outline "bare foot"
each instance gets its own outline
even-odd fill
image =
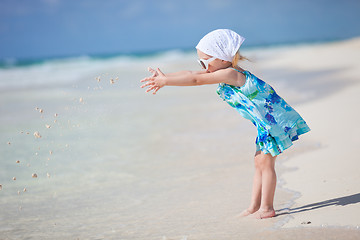
[[[241,212],[241,213],[236,216],[241,217],[245,217],[250,215],[254,213],[255,212],[257,211],[255,210],[251,210],[247,209]]]
[[[266,211],[260,210],[258,210],[255,214],[254,212],[254,217],[258,219],[262,219],[275,217],[276,215],[275,211],[273,210]]]

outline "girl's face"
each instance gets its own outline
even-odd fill
[[[216,59],[208,63],[208,67],[207,72],[214,72],[221,69],[228,68],[230,65],[231,67],[231,62],[225,61],[220,59]],[[197,50],[197,52],[199,59],[203,59],[206,60],[212,58],[212,56],[206,54],[199,50]]]

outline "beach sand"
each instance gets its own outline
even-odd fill
[[[298,58],[291,60],[286,57],[280,62],[283,66],[313,69],[317,67],[322,70],[327,69],[332,72],[329,77],[331,81],[342,87],[333,90],[334,93],[322,98],[303,104],[297,108],[309,123],[312,129],[311,134],[304,136],[303,141],[319,142],[319,148],[302,154],[291,156],[284,166],[293,170],[285,172],[282,176],[285,182],[284,187],[297,192],[301,194],[289,211],[292,219],[283,226],[287,228],[299,226],[301,222],[311,221],[304,227],[339,226],[345,226],[359,228],[360,224],[360,189],[359,185],[360,177],[358,171],[360,164],[357,149],[359,142],[360,127],[356,125],[360,119],[360,115],[358,110],[360,85],[360,62],[356,59],[360,59],[360,39],[355,39],[340,43],[330,44],[306,51],[303,56],[297,53]],[[312,63],[300,64],[300,60],[310,58]],[[323,85],[326,89],[329,80],[324,80]]]
[[[92,75],[86,76],[71,88],[64,87],[2,91],[0,97],[1,164],[0,173],[0,221],[0,239],[231,239],[360,239],[358,210],[360,206],[358,164],[356,153],[358,127],[351,124],[359,118],[357,93],[360,89],[359,78],[360,38],[341,42],[247,50],[244,54],[255,62],[244,63],[246,68],[275,87],[278,93],[303,116],[312,130],[277,158],[278,184],[275,199],[275,207],[279,215],[275,218],[263,220],[236,217],[250,202],[256,130],[253,125],[219,99],[215,92],[216,86],[186,87],[165,87],[155,96],[145,94],[138,81],[148,74],[144,71],[150,62],[138,62],[131,68],[105,69],[100,82]],[[170,61],[166,64],[154,62],[166,72],[182,69],[196,69],[195,55],[183,60]],[[36,131],[42,138],[34,137]],[[120,80],[112,82],[119,75]]]

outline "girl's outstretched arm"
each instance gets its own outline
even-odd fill
[[[242,74],[240,75],[235,71],[231,69],[224,69],[218,70],[214,72],[209,73],[201,71],[202,72],[191,72],[186,71],[182,73],[180,72],[173,75],[164,75],[158,67],[156,72],[154,72],[152,77],[148,77],[141,80],[141,82],[146,82],[140,87],[143,88],[149,86],[146,92],[154,91],[153,92],[154,95],[161,88],[166,85],[171,86],[192,86],[210,84],[216,84],[221,82],[236,86],[242,86],[245,82],[245,78]]]
[[[202,70],[204,71],[182,71],[171,73],[167,73],[163,75],[167,76],[176,76],[190,73],[195,74],[201,74],[206,73],[206,70]],[[148,67],[148,71],[153,74],[152,77],[154,77],[158,76],[158,75],[157,71],[153,69],[150,67]]]

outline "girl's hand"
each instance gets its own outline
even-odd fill
[[[145,91],[148,92],[153,91],[153,94],[156,94],[157,91],[164,86],[165,86],[165,80],[166,78],[159,68],[158,67],[156,71],[149,67],[148,69],[153,75],[153,76],[142,79],[140,82],[147,82],[140,87],[143,88],[149,86],[147,90]]]

